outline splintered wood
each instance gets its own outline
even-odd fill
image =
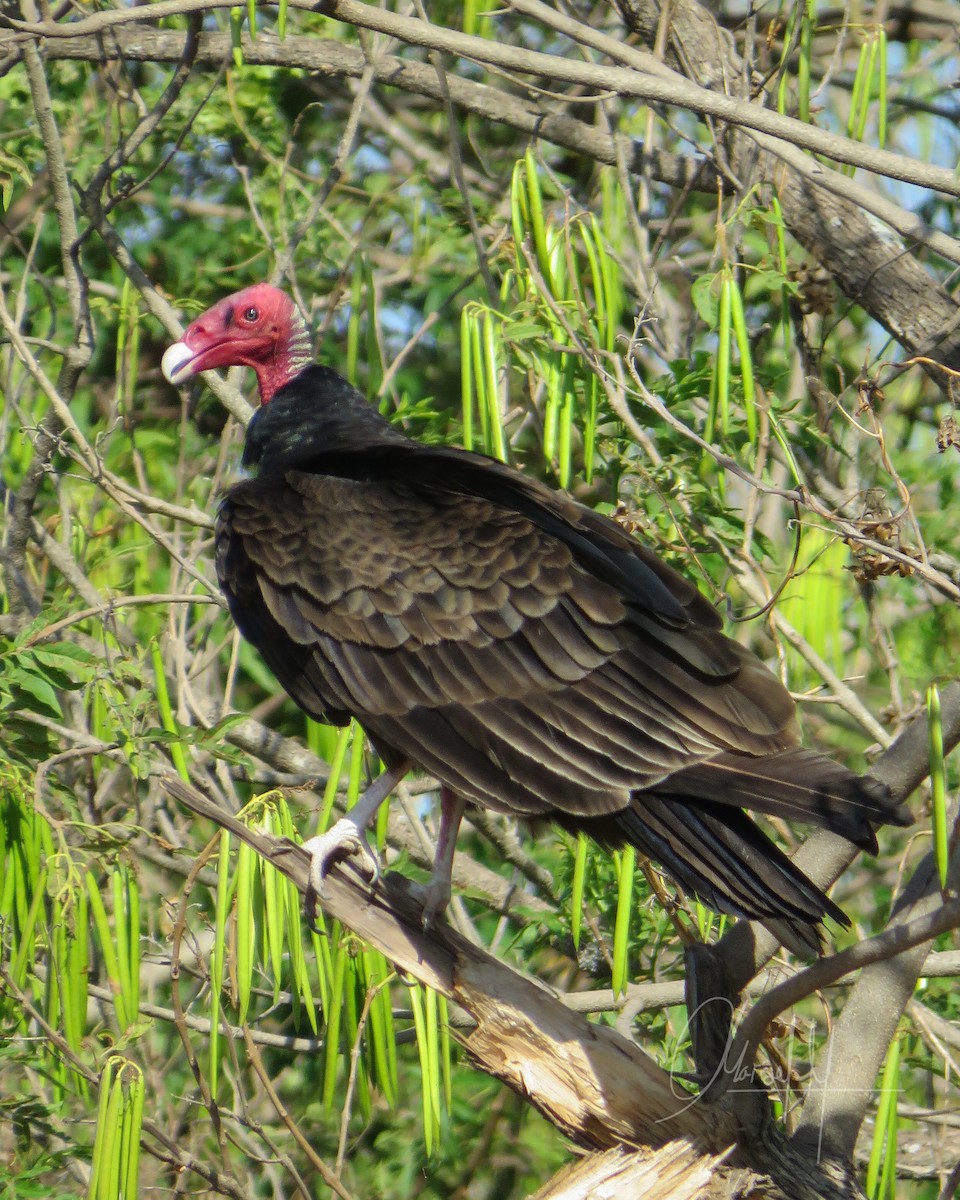
[[[566,1167],[529,1200],[661,1200],[701,1200],[713,1181],[725,1155],[704,1154],[703,1149],[685,1139],[669,1143],[655,1150],[627,1153],[619,1149],[589,1156]]]

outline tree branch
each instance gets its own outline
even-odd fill
[[[718,1196],[730,1194],[743,1166],[769,1173],[761,1181],[769,1200],[847,1200],[862,1195],[848,1172],[820,1162],[802,1148],[790,1146],[772,1132],[742,1129],[734,1112],[691,1095],[632,1043],[608,1027],[587,1022],[532,979],[523,977],[441,923],[423,933],[420,908],[406,880],[389,874],[373,889],[348,864],[334,868],[326,879],[322,903],[325,911],[379,950],[402,971],[449,998],[474,1019],[474,1028],[451,1030],[481,1069],[507,1084],[578,1144],[597,1150],[638,1146],[663,1147],[679,1139],[696,1139],[701,1158],[738,1144],[742,1150],[718,1168],[712,1182]],[[230,831],[293,881],[302,895],[307,887],[309,859],[302,847],[249,827],[172,774],[162,778],[164,790],[195,813]]]
[[[720,180],[707,158],[647,149],[633,138],[613,137],[594,125],[541,105],[527,96],[514,95],[504,89],[448,74],[449,98],[458,108],[609,165],[617,165],[617,141],[625,145],[628,167],[635,172],[645,166],[656,180],[676,188],[716,193]],[[244,31],[241,42],[246,64],[311,71],[321,78],[361,78],[368,64],[378,84],[443,102],[443,90],[434,67],[394,55],[379,55],[369,65],[361,49],[337,40],[289,36],[282,42],[263,32],[253,39]],[[179,62],[186,46],[184,33],[117,28],[105,42],[101,36],[85,35],[48,41],[45,45],[45,58],[99,63],[114,57],[133,62]],[[229,34],[205,32],[199,38],[195,61],[198,66],[219,67],[231,60],[232,44]]]
[[[93,338],[84,277],[77,258],[78,230],[64,151],[38,46],[32,41],[23,47],[24,61],[52,193],[59,234],[59,248],[73,324],[73,343],[64,353],[56,387],[47,388],[53,411],[41,422],[34,445],[34,455],[10,507],[4,566],[12,578],[8,593],[13,619],[24,620],[30,615],[28,600],[19,584],[23,578],[36,498],[64,427],[72,423],[67,406],[79,378],[92,356]],[[14,341],[19,335],[17,324],[6,310],[5,299],[0,293],[0,305],[5,329]],[[23,9],[28,18],[37,18],[35,0],[24,0]]]
[[[873,1087],[901,1017],[916,988],[932,938],[946,929],[956,927],[957,898],[944,899],[933,853],[924,857],[896,904],[885,937],[906,939],[909,931],[929,927],[928,937],[917,939],[895,957],[881,959],[863,971],[833,1029],[813,1077],[794,1136],[798,1144],[816,1146],[818,1151],[851,1158],[872,1095]],[[950,863],[948,887],[955,893],[960,867],[960,848],[955,844]]]
[[[694,946],[688,954],[688,1010],[696,1039],[698,1072],[711,1079],[726,1059],[733,1013],[747,985],[771,959],[781,944],[775,933],[758,923],[741,920],[714,946]],[[916,719],[876,761],[869,774],[888,786],[895,800],[905,801],[929,773],[929,726],[925,715]],[[860,851],[844,838],[821,829],[806,839],[793,856],[794,864],[819,887],[827,889],[852,862]],[[954,681],[941,692],[944,753],[949,754],[960,742],[960,683]],[[859,1046],[864,1032],[854,1021],[850,1026],[850,1047]],[[927,953],[927,947],[917,951],[917,962],[909,961],[918,976]],[[872,1086],[875,1070],[865,1087]],[[850,1010],[849,1001],[844,1010],[844,1019]],[[820,1130],[819,1118],[811,1118]],[[912,916],[923,915],[918,909]]]
[[[743,125],[749,135],[735,144],[736,165],[744,192],[760,181],[773,187],[779,196],[785,223],[795,237],[830,274],[839,289],[883,325],[911,354],[934,354],[938,361],[952,369],[960,369],[960,314],[952,297],[915,259],[910,251],[882,222],[889,222],[890,204],[873,211],[838,182],[838,176],[800,152],[801,139],[767,136],[771,131]],[[686,63],[699,81],[715,85],[745,78],[746,68],[731,38],[697,0],[670,0],[670,45],[677,60]],[[662,8],[658,0],[617,0],[629,26],[645,38],[653,39]],[[914,240],[908,223],[893,226],[909,241]],[[945,389],[943,377],[933,374],[936,383]],[[764,152],[758,159],[754,145]]]
[[[821,130],[806,123],[692,84],[679,75],[668,78],[604,64],[584,62],[512,46],[436,25],[353,0],[328,0],[321,6],[324,15],[344,23],[393,36],[402,42],[440,51],[500,69],[588,87],[603,95],[610,93],[678,106],[734,125],[766,133],[800,147],[871,172],[953,196],[960,196],[960,182],[953,172]],[[159,0],[147,9],[115,9],[67,23],[22,21],[9,17],[2,18],[11,28],[28,37],[69,38],[146,20],[155,21],[170,16],[232,8],[226,0]],[[315,12],[314,0],[289,0],[289,7]]]
[[[324,910],[383,953],[397,967],[455,1002],[475,1019],[476,1028],[458,1038],[483,1069],[509,1085],[579,1144],[604,1149],[623,1143],[661,1145],[675,1137],[697,1137],[720,1149],[733,1139],[721,1116],[700,1105],[634,1044],[605,1026],[592,1024],[566,1007],[538,982],[520,976],[442,923],[423,931],[420,908],[405,880],[389,874],[371,891],[352,870],[337,867],[328,875],[322,900]],[[309,855],[296,844],[249,828],[181,780],[168,774],[161,779],[165,790],[179,802],[243,840],[291,880],[303,895],[308,881]]]
[[[835,983],[849,972],[880,963],[885,963],[916,948],[921,948],[920,964],[928,954],[927,944],[939,935],[960,926],[960,901],[953,900],[908,922],[894,924],[884,932],[819,961],[775,987],[760,998],[744,1018],[731,1046],[727,1062],[728,1070],[716,1079],[717,1089],[707,1089],[707,1099],[718,1099],[734,1080],[729,1067],[737,1073],[752,1066],[758,1049],[767,1027],[781,1012],[822,988]],[[835,1073],[838,1080],[843,1080],[843,1093],[850,1092],[849,1077],[841,1066]],[[858,1034],[857,1057],[862,1057],[864,1024],[854,1023]],[[825,1121],[819,1128],[832,1147],[837,1144]],[[851,1157],[856,1138],[855,1132],[852,1143],[841,1149],[841,1157]],[[882,1035],[878,1040],[885,1054],[891,1038]],[[889,989],[883,991],[884,1009],[891,1003]],[[807,1093],[807,1103],[822,1090],[810,1088]],[[871,1087],[878,1073],[875,1066],[869,1077]],[[822,1117],[836,1117],[823,1108]],[[844,1110],[849,1104],[843,1100]]]

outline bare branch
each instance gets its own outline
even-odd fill
[[[960,317],[952,297],[914,259],[910,250],[884,224],[892,214],[890,207],[874,208],[834,180],[836,176],[799,151],[811,148],[798,139],[743,122],[749,136],[735,146],[743,191],[760,181],[773,187],[780,199],[785,221],[793,234],[831,274],[840,289],[884,325],[897,340],[912,353],[935,352],[935,357],[950,368],[960,368]],[[670,5],[670,40],[675,55],[699,81],[715,84],[743,78],[746,69],[729,36],[697,0],[678,0]],[[620,0],[619,6],[634,29],[649,38],[657,27],[661,8],[657,0]],[[904,238],[911,239],[912,217],[894,225]],[[757,160],[753,143],[765,153]]]
[[[688,954],[687,1004],[697,1049],[698,1071],[706,1078],[715,1078],[723,1063],[727,1061],[732,1016],[746,987],[778,950],[780,941],[773,929],[741,919],[716,945],[692,947]],[[870,774],[887,785],[896,800],[906,800],[929,772],[928,724],[925,717],[916,719],[876,761]],[[828,888],[852,862],[859,852],[849,841],[822,829],[805,840],[792,857],[795,864],[820,888]],[[960,744],[960,682],[943,689],[941,698],[945,754]],[[852,1023],[848,1044],[853,1054],[858,1054],[864,1026]],[[916,963],[910,957],[910,966],[919,977],[927,952],[925,948],[916,951]],[[872,1027],[877,1019],[878,1000],[875,993],[868,1002],[873,1005],[867,1024]],[[896,1010],[898,1015],[912,993],[912,983]],[[808,1119],[819,1132],[820,1116]],[[876,1067],[865,1086],[868,1091],[876,1074]],[[849,1001],[843,1015],[851,1011]]]
[[[325,6],[326,15],[341,22],[393,36],[408,44],[422,46],[506,70],[594,88],[600,94],[614,93],[650,102],[670,104],[777,137],[802,148],[872,172],[954,196],[960,196],[960,183],[952,172],[892,152],[870,147],[845,137],[699,87],[676,75],[672,78],[648,75],[636,70],[582,62],[519,48],[469,35],[352,0],[330,0]],[[20,21],[7,17],[5,22],[25,36],[63,38],[102,32],[119,25],[232,7],[223,0],[159,0],[147,10],[110,10],[70,23]],[[290,0],[290,8],[315,9],[312,0]]]
[[[874,1083],[903,1011],[913,994],[926,957],[928,937],[906,945],[903,953],[892,959],[880,959],[862,973],[834,1027],[822,1057],[823,1062],[808,1092],[795,1135],[798,1143],[823,1147],[833,1154],[851,1156],[869,1103]],[[944,899],[932,852],[922,860],[895,906],[885,937],[908,937],[906,930],[922,931],[925,924],[936,933],[948,927],[959,906],[956,898]],[[950,865],[950,887],[955,890],[960,864],[960,851],[955,846]]]
[[[504,89],[448,74],[447,81],[451,101],[459,108],[614,166],[617,161],[617,143],[625,145],[628,163],[633,170],[648,168],[654,178],[671,186],[715,193],[718,185],[717,174],[706,159],[647,149],[633,139],[616,138],[589,123],[560,112],[530,97],[514,95]],[[241,40],[246,63],[307,70],[323,78],[360,78],[369,66],[379,84],[440,101],[444,91],[433,67],[394,55],[379,55],[369,65],[361,49],[340,41],[289,36],[282,42],[263,32],[252,40],[245,32]],[[106,48],[98,35],[80,36],[45,43],[46,58],[100,62],[106,53],[130,62],[178,62],[184,54],[185,38],[179,32],[115,29]],[[199,36],[195,64],[218,67],[230,59],[232,46],[229,34],[206,32]]]
[[[744,1018],[731,1046],[726,1064],[734,1069],[714,1078],[715,1087],[706,1088],[707,1099],[718,1099],[732,1084],[737,1074],[753,1065],[757,1050],[768,1026],[785,1009],[822,988],[835,983],[849,972],[878,963],[885,963],[918,947],[923,947],[921,962],[927,957],[926,945],[936,937],[960,926],[960,901],[950,900],[932,912],[901,924],[895,924],[884,932],[834,955],[824,958],[775,987],[760,998]],[[843,1092],[849,1090],[850,1077],[842,1072],[838,1077],[844,1080]],[[838,1141],[830,1133],[826,1138],[835,1149]],[[889,1043],[889,1037],[881,1037],[884,1054]],[[862,1053],[863,1041],[858,1037],[857,1050]],[[871,1083],[877,1077],[875,1068],[870,1076]],[[863,1026],[858,1025],[858,1032],[862,1038]],[[824,1117],[831,1117],[837,1114],[823,1112]],[[818,1094],[812,1088],[807,1096]]]

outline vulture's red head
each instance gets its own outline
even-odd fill
[[[251,367],[256,371],[262,404],[267,403],[278,390],[291,380],[312,361],[307,328],[292,299],[283,292],[267,284],[257,284],[224,298],[198,318],[186,329],[181,340],[168,348],[162,358],[161,368],[169,383],[180,384],[197,373],[215,368],[242,365]]]

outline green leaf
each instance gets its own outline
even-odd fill
[[[711,329],[715,329],[719,322],[719,312],[720,302],[716,274],[698,277],[692,285],[690,291],[691,299],[698,313],[706,326]]]
[[[8,677],[11,683],[34,699],[41,707],[59,718],[63,715],[61,706],[56,691],[47,679],[26,669],[12,669]]]

